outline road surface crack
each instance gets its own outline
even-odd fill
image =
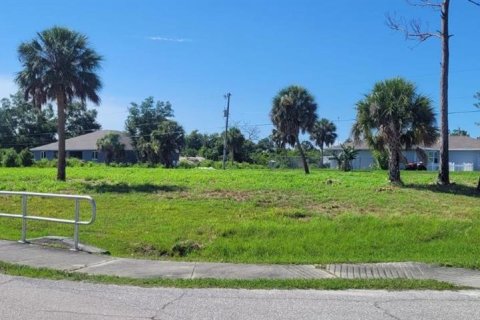
[[[185,291],[184,291],[177,297],[168,302],[161,306],[160,310],[158,312],[154,317],[150,318],[152,320],[160,320],[160,313],[163,313],[167,315],[169,314],[165,311],[166,308],[179,301],[185,296],[187,292]]]
[[[386,302],[384,301],[376,301],[378,302],[374,302],[373,305],[375,308],[383,312],[384,314],[392,319],[397,320],[402,320],[402,319],[396,316],[389,312],[386,308],[382,308],[380,305],[380,304]]]
[[[180,300],[186,295],[186,291],[185,291],[183,292],[179,295],[179,296],[164,304],[161,308],[162,311],[166,309],[167,307]]]

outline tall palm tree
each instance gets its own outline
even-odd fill
[[[100,101],[98,92],[102,86],[101,82],[96,72],[99,68],[102,58],[93,49],[89,48],[86,36],[68,29],[56,26],[39,33],[35,39],[21,44],[18,49],[19,60],[24,68],[17,74],[16,81],[25,95],[25,99],[32,99],[35,105],[39,107],[49,101],[56,101],[58,117],[58,164],[57,179],[62,181],[66,179],[65,166],[65,106],[77,97],[84,103],[87,99],[98,105]]]
[[[312,129],[317,118],[316,112],[317,106],[312,95],[304,88],[299,86],[290,86],[283,89],[274,97],[270,114],[271,119],[279,134],[283,143],[289,144],[293,147],[297,146],[302,158],[305,173],[309,175],[309,169],[305,154],[301,145],[299,138],[300,133],[311,133]]]
[[[389,180],[393,183],[401,183],[399,168],[402,148],[409,148],[415,144],[432,145],[438,137],[438,131],[434,114],[430,99],[417,93],[414,84],[401,78],[395,78],[375,83],[372,92],[357,104],[356,122],[351,130],[356,140],[365,139],[371,148],[385,148],[388,153]]]
[[[323,156],[324,146],[329,146],[333,145],[337,137],[336,129],[336,125],[332,122],[325,118],[323,118],[315,122],[310,138],[310,139],[314,141],[316,145],[320,148],[321,152],[320,165],[323,166]]]

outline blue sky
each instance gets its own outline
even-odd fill
[[[29,0],[3,0],[0,15],[0,96],[4,97],[16,90],[11,78],[20,70],[16,49],[21,42],[31,40],[37,32],[55,25],[65,26],[88,35],[92,46],[105,58],[100,74],[105,86],[101,92],[103,103],[98,107],[99,120],[105,129],[122,129],[130,101],[139,102],[150,95],[159,100],[169,100],[173,105],[176,118],[188,132],[195,129],[205,132],[219,132],[223,126],[224,93],[231,92],[231,122],[244,128],[257,126],[262,137],[268,135],[272,129],[269,118],[272,97],[284,86],[296,84],[306,87],[315,97],[319,107],[318,114],[336,122],[341,141],[348,137],[355,111],[355,103],[372,88],[375,81],[397,76],[402,76],[416,83],[420,92],[430,97],[438,111],[440,43],[436,38],[421,44],[405,40],[402,34],[389,30],[385,25],[385,14],[392,11],[401,16],[421,18],[434,31],[440,26],[438,13],[426,8],[409,7],[404,0],[327,1],[323,0],[202,0],[177,0],[173,1],[151,0]],[[473,94],[480,90],[480,62],[479,58],[480,9],[464,0],[457,0],[451,4],[451,53],[450,112],[475,111]],[[475,137],[480,136],[480,128],[474,124],[480,121],[480,112],[450,114],[450,128],[465,128]]]

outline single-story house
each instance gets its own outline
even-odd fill
[[[480,170],[480,139],[477,139],[465,136],[449,136],[449,161],[450,171],[475,171]],[[408,150],[404,150],[402,153],[407,163],[417,163],[421,162],[426,166],[427,170],[438,171],[439,165],[440,139],[434,145],[427,147],[419,145],[419,149],[424,151],[419,152],[416,145]],[[358,152],[356,159],[352,161],[352,165],[353,169],[368,169],[374,167],[375,160],[369,147],[365,142],[357,143],[346,143],[354,147]],[[334,146],[327,149],[334,152],[341,150],[341,146]],[[336,162],[330,159],[331,167],[336,167]]]
[[[137,162],[137,158],[136,153],[132,145],[131,140],[127,134],[121,131],[107,130],[99,130],[72,138],[66,140],[66,158],[77,158],[84,161],[105,162],[105,153],[97,149],[97,141],[108,134],[112,133],[120,135],[120,141],[124,146],[124,162],[134,163]],[[36,161],[43,159],[51,160],[57,158],[58,154],[58,142],[48,144],[30,149],[32,152]]]

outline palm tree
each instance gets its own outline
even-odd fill
[[[239,161],[238,157],[241,153],[243,147],[246,140],[240,129],[236,127],[231,127],[228,131],[227,140],[227,144],[229,147],[231,155],[231,163],[233,164],[236,158],[235,156],[237,155],[237,161]]]
[[[125,149],[125,145],[121,143],[120,139],[120,135],[115,133],[109,133],[102,138],[98,139],[96,145],[97,143],[97,148],[105,153],[105,160],[106,164],[110,164],[113,161],[119,161],[124,155]]]
[[[338,153],[336,151],[333,155],[333,158],[337,161],[338,167],[340,170],[347,171],[351,171],[352,169],[352,161],[356,159],[358,152],[353,146],[348,146],[344,144],[340,144],[342,150]]]
[[[415,144],[432,145],[438,137],[438,131],[432,106],[431,100],[425,96],[418,94],[414,84],[401,78],[395,78],[376,83],[371,93],[365,96],[365,98],[357,103],[357,111],[356,122],[351,130],[356,140],[365,139],[371,148],[378,150],[384,148],[388,154],[389,180],[393,183],[401,183],[399,166],[402,148],[410,148]]]
[[[310,137],[320,149],[321,151],[320,166],[323,166],[323,156],[324,146],[329,146],[333,145],[337,137],[336,128],[335,124],[327,119],[323,118],[315,123]]]
[[[180,153],[185,144],[185,132],[182,126],[175,121],[171,120],[163,120],[158,126],[158,128],[151,133],[151,146],[161,163],[167,168],[172,168],[177,157]]]
[[[37,38],[21,44],[18,49],[19,59],[24,68],[17,74],[16,81],[24,93],[26,99],[32,99],[35,105],[39,107],[49,101],[56,101],[58,117],[58,164],[57,179],[62,181],[66,179],[65,166],[65,106],[77,97],[84,103],[87,99],[98,105],[100,101],[98,91],[102,86],[100,79],[95,72],[99,69],[102,58],[92,49],[88,47],[87,37],[69,29],[55,26],[37,34]]]
[[[297,146],[303,162],[305,173],[309,175],[309,168],[305,155],[299,139],[300,131],[303,135],[307,132],[310,133],[317,118],[316,112],[317,106],[312,95],[304,88],[299,86],[290,86],[281,90],[274,98],[270,115],[273,123],[277,130],[283,144],[287,143],[293,147]]]

